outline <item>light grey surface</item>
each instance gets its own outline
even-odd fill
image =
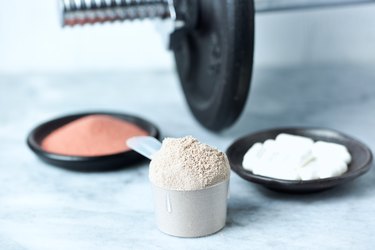
[[[364,176],[346,185],[325,192],[307,195],[291,195],[272,192],[245,181],[232,172],[227,223],[225,228],[213,236],[194,239],[184,239],[168,236],[158,231],[154,220],[152,194],[147,176],[148,172],[146,163],[116,172],[89,174],[70,172],[49,166],[39,161],[25,145],[26,134],[37,124],[51,118],[69,113],[90,110],[108,110],[135,113],[158,124],[164,136],[194,135],[202,141],[224,150],[238,137],[257,130],[278,126],[318,126],[334,128],[362,140],[371,148],[375,148],[375,66],[356,66],[288,68],[265,68],[256,70],[250,99],[242,117],[233,128],[218,135],[209,132],[200,127],[190,114],[181,93],[175,76],[170,73],[99,73],[68,75],[0,75],[0,249],[91,249],[271,249],[372,249],[375,243],[375,219],[374,169]]]

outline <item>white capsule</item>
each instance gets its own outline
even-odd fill
[[[335,158],[343,160],[348,165],[351,161],[351,156],[346,147],[342,145],[339,144],[320,141],[318,141],[313,145],[312,149],[313,155],[317,158],[328,158],[333,159]]]
[[[261,155],[263,151],[263,147],[262,143],[255,143],[246,153],[244,156],[243,163],[242,163],[244,168],[247,170],[252,171],[253,166],[257,165],[259,161]]]
[[[284,169],[280,166],[271,166],[273,167],[268,167],[260,169],[259,169],[257,174],[273,178],[287,180],[300,180],[300,178],[297,171],[294,169]]]
[[[273,178],[288,180],[300,180],[299,176],[296,170],[297,162],[295,158],[290,155],[284,154],[280,154],[280,152],[271,150],[268,150],[264,152],[257,165],[253,167],[253,173],[256,174],[266,176]]]
[[[263,149],[266,151],[274,151],[277,147],[275,140],[269,139],[267,140],[263,143]]]
[[[298,173],[301,179],[302,180],[307,181],[305,180],[310,180],[319,179],[319,163],[315,160],[313,160],[306,164],[306,165],[297,169]]]
[[[317,167],[320,180],[321,179],[325,178],[329,178],[341,175],[347,171],[347,165],[344,161],[336,159],[322,158],[320,158],[317,162],[318,166]]]
[[[289,153],[293,153],[296,157],[300,158],[301,162],[302,165],[307,163],[307,162],[311,160],[311,150],[312,146],[314,143],[312,139],[306,137],[287,134],[279,134],[276,138],[276,144],[280,151],[281,152]]]
[[[269,163],[270,164],[276,160],[278,153],[279,155],[279,150],[274,140],[266,140],[263,145],[263,151],[261,156],[260,157],[261,160]]]

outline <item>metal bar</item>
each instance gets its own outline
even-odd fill
[[[121,20],[129,20],[149,18],[166,18],[170,17],[170,7],[169,0],[59,0],[62,17],[62,26],[69,26],[89,24],[111,22]]]
[[[370,3],[375,3],[375,0],[254,0],[256,12],[269,12],[274,11],[291,10],[311,8],[330,7],[345,5],[350,5]]]

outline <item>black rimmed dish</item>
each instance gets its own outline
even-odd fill
[[[117,170],[131,165],[146,159],[142,156],[133,150],[128,150],[120,153],[108,155],[90,157],[82,156],[73,156],[57,154],[48,152],[41,148],[41,143],[45,137],[58,128],[77,119],[90,115],[106,115],[114,117],[134,124],[146,131],[148,135],[159,139],[159,131],[156,126],[150,122],[136,116],[122,113],[104,112],[88,112],[77,114],[64,116],[44,123],[33,129],[28,136],[27,143],[30,148],[40,159],[49,164],[69,170],[85,172],[95,172]]]
[[[233,142],[226,151],[232,170],[245,180],[259,184],[274,191],[294,193],[305,193],[322,191],[347,182],[356,178],[364,174],[370,169],[372,160],[372,154],[370,150],[366,145],[355,139],[340,132],[334,130],[321,128],[276,128],[247,135]],[[274,139],[279,133],[286,133],[294,135],[298,135],[308,137],[315,141],[319,140],[341,144],[347,147],[352,157],[352,162],[349,164],[347,172],[340,176],[329,178],[305,181],[297,181],[277,179],[254,174],[250,171],[244,169],[242,164],[243,158],[248,149],[256,142],[263,142],[268,139]]]

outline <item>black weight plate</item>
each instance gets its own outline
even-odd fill
[[[252,73],[254,42],[254,8],[252,0],[201,0],[196,2],[198,14],[194,27],[186,27],[176,31],[171,36],[171,48],[174,52],[177,70],[187,102],[193,114],[203,126],[214,131],[219,131],[232,125],[241,114],[248,95]]]

